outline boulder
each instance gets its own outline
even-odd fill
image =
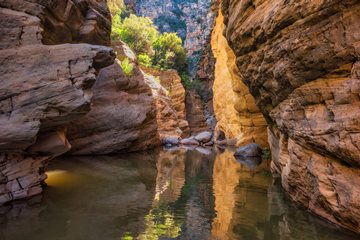
[[[198,134],[195,136],[195,140],[196,140],[202,143],[206,143],[210,141],[211,141],[212,137],[212,133],[207,131],[203,132],[202,132]]]
[[[197,146],[201,144],[196,140],[193,138],[185,138],[187,139],[183,139],[179,142],[183,145],[192,145]]]
[[[180,141],[178,137],[165,137],[163,140],[163,144],[166,146],[174,146],[179,145]]]
[[[234,156],[239,157],[247,158],[248,157],[261,157],[262,153],[262,149],[261,148],[258,144],[254,143],[252,143],[245,146],[241,147],[238,148],[234,154]]]

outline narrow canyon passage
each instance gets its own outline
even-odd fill
[[[288,0],[51,0],[0,0],[0,239],[202,239],[358,239],[360,231],[360,2],[356,0],[326,0],[322,1]]]

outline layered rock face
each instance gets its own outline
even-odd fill
[[[356,0],[338,1],[284,1],[280,0],[247,2],[230,0],[224,0],[223,5],[226,26],[225,35],[236,56],[236,61],[242,81],[246,84],[269,124],[269,138],[273,156],[272,169],[281,175],[283,187],[293,199],[317,214],[341,226],[360,233],[360,120],[360,60],[360,3]]]
[[[233,144],[237,146],[245,145],[255,141],[264,148],[268,147],[266,127],[267,129],[267,124],[262,114],[256,105],[254,99],[251,95],[247,86],[243,83],[235,62],[236,58],[233,52],[223,34],[225,26],[223,22],[224,18],[220,10],[216,20],[216,24],[212,34],[211,44],[214,55],[216,59],[215,70],[215,78],[213,88],[214,97],[213,98],[214,110],[217,121],[215,130],[216,138],[219,138],[220,133],[224,133],[227,139],[232,139]]]
[[[210,127],[205,116],[204,104],[203,103],[200,97],[197,93],[193,92],[188,92],[186,95],[186,117],[189,124],[190,131],[191,135],[194,135],[200,133],[204,131],[210,131]]]
[[[107,154],[126,150],[131,151],[149,148],[160,144],[157,132],[156,111],[156,107],[153,98],[151,88],[146,84],[144,75],[138,67],[133,63],[134,67],[131,76],[126,76],[123,71],[120,65],[120,60],[116,60],[114,64],[106,68],[101,71],[95,84],[92,89],[93,93],[91,108],[90,112],[70,124],[68,130],[69,140],[72,146],[71,154]]]
[[[118,152],[126,152],[149,149],[161,145],[162,140],[167,137],[186,137],[189,133],[189,128],[185,116],[185,91],[182,85],[181,80],[176,71],[171,70],[163,71],[147,68],[143,68],[144,72],[139,67],[134,53],[123,42],[113,43],[118,58],[113,65],[101,70],[96,82],[92,88],[93,96],[90,112],[70,124],[68,130],[68,137],[72,147],[71,154],[106,154]],[[133,68],[132,73],[125,75],[120,62],[128,58]]]
[[[115,55],[110,48],[86,44],[59,44],[63,43],[86,42],[104,44],[109,44],[110,18],[105,1],[27,1],[10,1],[2,0],[0,4],[0,122],[0,204],[12,200],[31,196],[41,192],[40,183],[45,179],[44,170],[44,164],[50,158],[68,151],[70,146],[66,138],[66,124],[89,111],[91,94],[90,89],[96,79],[97,72],[103,67],[112,64]]]
[[[156,69],[143,67],[142,68],[145,72],[155,77],[155,80],[159,82],[159,83],[165,90],[165,97],[169,98],[171,107],[173,110],[169,109],[164,112],[162,112],[161,116],[167,116],[169,111],[174,112],[175,110],[176,115],[175,119],[177,123],[177,127],[182,131],[181,137],[187,137],[189,134],[189,126],[188,122],[186,118],[186,113],[185,98],[186,94],[185,89],[181,82],[181,79],[176,70],[164,70],[164,71]],[[162,124],[166,124],[166,120],[164,120]]]

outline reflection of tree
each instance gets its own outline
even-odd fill
[[[145,240],[149,239],[172,238],[184,237],[186,239],[192,239],[192,236],[210,236],[211,220],[214,216],[214,199],[212,191],[212,172],[214,156],[205,156],[196,152],[185,152],[181,150],[171,152],[161,152],[158,158],[157,164],[156,191],[154,195],[152,208],[144,218],[144,222],[146,226],[144,231],[135,238],[129,233],[125,233],[121,239],[125,240],[136,239]]]
[[[157,171],[155,193],[153,199],[153,204],[152,208],[144,218],[145,230],[136,237],[136,239],[143,240],[156,240],[163,237],[170,238],[175,238],[179,236],[181,232],[181,227],[184,221],[180,218],[176,218],[174,202],[178,199],[185,181],[185,152],[179,151],[173,152],[160,152],[157,158]],[[121,239],[126,240],[134,239],[130,233],[125,233]]]
[[[172,209],[167,208],[163,208],[160,206],[155,207],[157,208],[153,208],[147,216],[145,216],[145,223],[147,227],[144,232],[138,236],[138,240],[156,240],[160,237],[164,237],[175,238],[179,236],[181,231],[181,223],[178,219],[176,222]]]

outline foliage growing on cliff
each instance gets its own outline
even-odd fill
[[[107,3],[109,9],[112,17],[116,16],[117,15],[121,14],[121,12],[125,9],[125,5],[123,0],[108,0]]]
[[[155,52],[153,60],[154,65],[167,69],[176,69],[180,71],[183,71],[186,64],[186,51],[182,45],[182,41],[180,37],[178,37],[176,33],[165,33],[158,37],[158,38],[154,43],[154,48]]]
[[[117,0],[113,0],[109,2],[113,18],[112,21],[112,41],[121,40],[128,44],[131,49],[136,53],[140,64],[149,67],[156,67],[162,69],[175,69],[181,72],[186,71],[186,51],[182,44],[182,39],[175,33],[160,33],[152,21],[146,17],[141,17],[131,14],[125,18],[122,15],[123,9],[117,5],[115,7],[111,5],[111,2]]]
[[[130,62],[128,58],[126,58],[120,62],[120,65],[124,73],[127,77],[130,77],[132,74],[133,70],[133,66],[131,62]]]
[[[140,65],[147,67],[152,67],[152,60],[150,56],[146,54],[140,54],[136,57],[138,57],[138,61]]]
[[[153,44],[156,40],[158,36],[158,32],[153,23],[149,18],[143,17],[139,17],[133,14],[132,14],[127,18],[126,18],[121,22],[115,26],[113,26],[113,32],[115,32],[121,40],[128,44],[133,51],[137,54],[144,54],[153,55]]]

